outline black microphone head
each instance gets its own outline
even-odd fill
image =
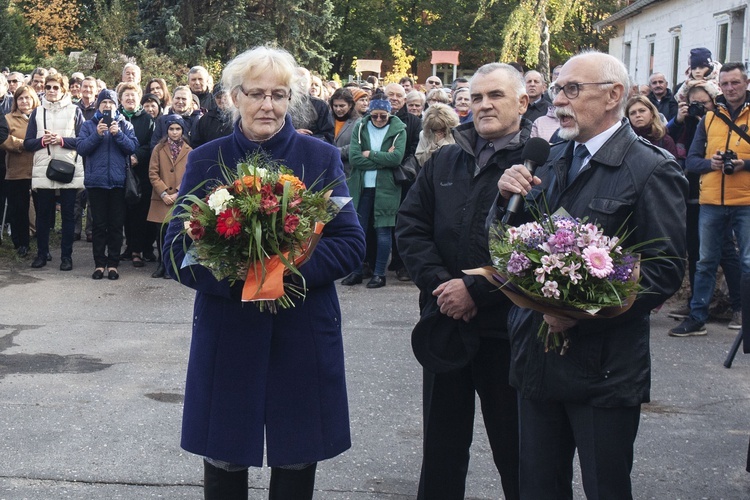
[[[526,142],[522,154],[523,162],[530,161],[536,165],[541,165],[546,162],[550,152],[550,144],[542,138],[536,137],[530,139]]]

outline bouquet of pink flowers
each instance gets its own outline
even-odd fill
[[[578,319],[587,319],[615,316],[624,312],[631,306],[639,289],[639,258],[633,246],[625,250],[620,244],[624,238],[606,236],[598,225],[574,218],[562,211],[551,216],[516,227],[493,227],[490,236],[490,251],[493,263],[492,278],[517,305],[556,316]],[[538,334],[547,348],[567,350],[569,340],[565,334],[549,333],[549,325],[543,323]]]
[[[312,190],[287,167],[256,152],[238,164],[233,171],[221,165],[226,183],[216,181],[203,199],[189,193],[180,199],[177,206],[181,209],[174,217],[182,220],[184,228],[181,234],[187,235],[194,241],[181,264],[172,262],[173,266],[201,265],[209,269],[218,281],[229,277],[230,283],[244,281],[242,301],[256,301],[261,310],[293,307],[294,303],[289,296],[305,297],[304,279],[298,269],[310,256],[322,234],[323,228],[350,199],[330,197],[332,186],[326,186],[319,190]],[[304,284],[300,287],[284,281],[284,275],[290,273],[298,275]]]

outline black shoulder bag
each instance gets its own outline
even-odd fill
[[[131,162],[129,157],[128,159],[128,164],[126,167],[125,192],[125,200],[127,205],[134,205],[139,203],[141,198],[141,191],[140,180],[133,171]]]
[[[63,160],[51,158],[47,166],[46,177],[51,180],[65,184],[72,182],[75,172],[75,163],[71,163]],[[43,111],[43,122],[44,128],[46,131],[46,108]],[[46,147],[49,155],[51,157],[51,152],[48,144]],[[76,151],[75,159],[77,160],[78,155]]]

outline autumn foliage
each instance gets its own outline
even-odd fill
[[[28,23],[37,31],[36,48],[40,53],[47,54],[64,51],[66,49],[79,48],[81,44],[75,32],[78,25],[80,16],[78,3],[74,0],[30,0],[23,5],[24,15]]]

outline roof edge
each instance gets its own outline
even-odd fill
[[[618,21],[632,17],[638,14],[646,7],[652,4],[662,1],[663,0],[638,0],[633,3],[611,15],[607,18],[594,24],[594,28],[599,31],[608,26],[609,26]]]

